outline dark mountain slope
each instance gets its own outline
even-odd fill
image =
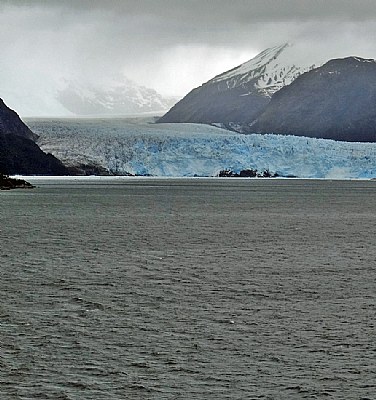
[[[16,174],[27,175],[65,175],[69,174],[67,170],[60,161],[56,159],[53,155],[44,153],[32,140],[24,138],[20,136],[9,134],[4,134],[0,133],[0,171],[5,174],[12,175]]]
[[[251,60],[217,76],[190,92],[157,122],[183,122],[206,123],[221,123],[228,124],[232,122],[238,124],[248,122],[256,118],[269,102],[272,94],[295,79],[300,74],[312,68],[312,65],[300,65],[294,47],[288,44],[284,44],[263,51]]]
[[[0,98],[0,172],[11,175],[16,174],[32,175],[36,174],[41,175],[61,175],[68,174],[67,170],[60,161],[50,154],[44,153],[37,145],[34,141],[38,136],[31,131],[21,120],[17,114],[6,106]]]
[[[249,116],[256,117],[264,108],[270,100],[255,90],[253,94],[244,95],[245,89],[237,87],[226,90],[222,90],[216,85],[204,85],[193,90],[179,102],[166,114],[157,121],[161,123],[178,123],[182,122],[197,123],[214,123],[218,122],[227,123],[233,122],[244,123],[249,120]]]
[[[289,85],[276,92],[262,114],[258,118],[249,128],[249,132],[287,134],[345,141],[376,142],[376,61],[355,57],[331,60],[322,66],[300,76]]]
[[[14,134],[26,138],[33,140],[35,140],[39,137],[29,129],[22,121],[19,117],[17,113],[6,106],[3,100],[0,97],[0,133],[5,134]]]

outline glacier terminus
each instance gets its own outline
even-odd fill
[[[245,135],[212,126],[201,124],[154,124],[151,118],[103,119],[30,119],[26,121],[29,127],[39,136],[38,143],[43,150],[56,156],[67,166],[76,167],[82,165],[97,166],[109,174],[122,175],[126,174],[177,177],[202,176],[209,177],[218,175],[221,170],[230,170],[236,172],[246,169],[268,170],[283,177],[343,179],[368,179],[376,177],[376,143],[339,142],[331,140],[269,134],[264,135],[256,134]]]

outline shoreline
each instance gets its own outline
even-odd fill
[[[236,180],[247,181],[274,181],[279,180],[305,181],[375,181],[375,178],[312,178],[306,177],[302,178],[298,177],[228,177],[208,176],[140,176],[118,175],[111,176],[107,175],[80,175],[76,176],[70,175],[54,176],[48,175],[13,175],[8,178],[13,179],[26,181],[35,181],[39,180],[48,181],[58,181],[56,180],[65,181],[97,181],[101,180],[105,181],[118,180],[130,181],[145,180],[209,180],[232,181]]]

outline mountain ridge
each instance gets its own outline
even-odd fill
[[[355,56],[330,60],[322,66],[314,69],[303,74],[289,85],[284,87],[273,95],[270,102],[256,120],[247,128],[248,132],[282,134],[348,141],[376,142],[376,61]]]
[[[199,87],[195,88],[166,113],[158,122],[222,123],[226,124],[235,123],[245,123],[256,118],[263,110],[270,100],[271,96],[282,87],[290,83],[299,75],[314,68],[315,64],[308,62],[298,65],[294,60],[293,45],[289,43],[284,44],[266,49],[250,60],[240,65],[214,77]]]

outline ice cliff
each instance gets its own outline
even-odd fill
[[[229,169],[236,172],[249,168],[260,170],[268,169],[282,176],[295,176],[303,178],[376,178],[376,144],[338,142],[329,140],[290,136],[252,134],[248,135],[237,134],[220,128],[197,124],[156,124],[124,119],[97,119],[69,120],[65,119],[47,120],[34,119],[26,121],[34,132],[40,135],[38,143],[44,151],[50,152],[63,161],[66,165],[75,166],[82,164],[96,165],[114,174],[130,174],[161,176],[216,176],[222,169]]]

